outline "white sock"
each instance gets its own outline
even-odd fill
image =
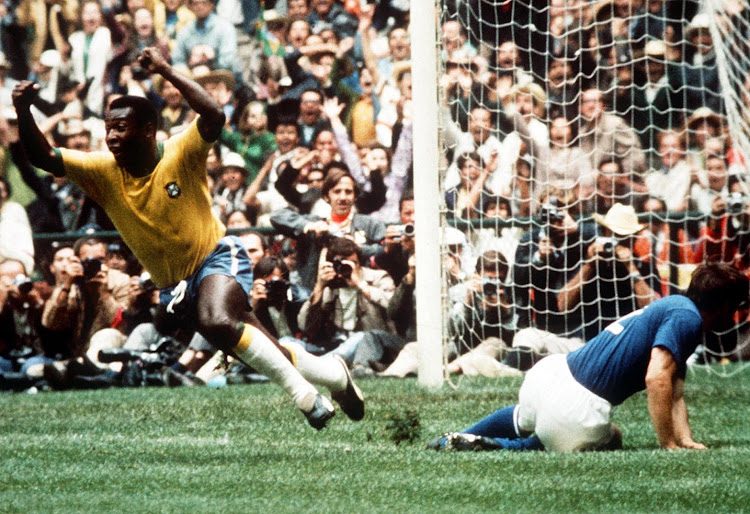
[[[308,412],[313,408],[318,392],[312,384],[310,384],[264,333],[251,325],[246,324],[239,342],[233,349],[236,356],[243,362],[261,372],[283,388],[291,395],[297,407],[304,412]]]
[[[292,362],[303,377],[314,384],[323,386],[333,392],[341,391],[346,388],[347,382],[347,375],[342,362],[332,356],[315,356],[306,351],[302,346],[297,343],[283,343],[282,345],[289,351],[292,356]]]

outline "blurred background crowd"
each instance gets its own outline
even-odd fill
[[[412,141],[412,89],[434,86],[412,83],[409,0],[7,0],[0,10],[0,388],[15,390],[126,385],[183,385],[264,379],[215,352],[201,337],[173,324],[159,306],[154,284],[118,239],[106,233],[115,229],[102,210],[73,184],[34,170],[20,146],[11,93],[17,81],[31,79],[42,87],[32,113],[53,145],[84,151],[106,151],[103,117],[109,103],[120,95],[143,95],[159,109],[158,139],[164,140],[184,129],[194,116],[176,88],[139,68],[136,58],[145,47],[157,47],[179,72],[198,81],[226,111],[227,125],[205,164],[216,216],[242,237],[254,265],[255,285],[249,301],[268,331],[320,353],[338,352],[358,376],[406,376],[416,371],[414,217],[415,164]],[[615,319],[679,289],[684,277],[664,272],[671,265],[683,270],[705,260],[722,260],[749,270],[750,212],[745,157],[730,137],[711,20],[699,1],[681,0],[444,0],[440,6],[440,129],[445,144],[441,179],[445,218],[469,222],[442,233],[450,338],[445,357],[451,372],[492,375],[521,373],[543,355],[571,351]],[[735,332],[706,345],[698,360],[745,358],[743,322]],[[727,0],[718,25],[746,36],[750,14],[744,1]]]

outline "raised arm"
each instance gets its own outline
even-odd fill
[[[32,165],[47,171],[61,178],[64,174],[64,168],[62,158],[49,143],[36,124],[30,111],[30,107],[39,92],[40,86],[30,81],[22,81],[15,86],[12,96],[18,119],[19,135],[25,151]]]
[[[158,48],[150,47],[143,50],[138,59],[140,66],[152,73],[158,73],[175,86],[182,94],[189,105],[200,117],[198,121],[198,130],[205,141],[212,142],[217,140],[225,123],[225,115],[221,107],[209,94],[205,89],[196,82],[175,71],[171,65],[166,61]]]

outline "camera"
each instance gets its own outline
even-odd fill
[[[287,293],[289,286],[288,282],[282,279],[275,278],[265,282],[266,293],[268,300],[268,302],[274,305],[280,305],[287,297]]]
[[[618,245],[617,239],[612,237],[598,237],[596,241],[600,244],[602,249],[599,253],[599,255],[605,258],[610,258],[614,256],[616,246]]]
[[[142,294],[150,293],[158,289],[155,283],[151,280],[151,276],[149,272],[143,272],[139,278],[139,284]]]
[[[742,193],[738,192],[731,192],[726,199],[727,209],[728,214],[733,215],[738,215],[742,213],[746,199]]]
[[[413,223],[406,223],[406,224],[399,226],[400,232],[402,236],[410,237],[414,237],[415,235],[415,228]]]
[[[482,281],[482,291],[481,293],[483,297],[498,296],[500,295],[503,289],[503,283],[498,279],[484,278]]]
[[[557,207],[557,197],[553,196],[549,196],[548,201],[541,206],[539,210],[539,216],[542,221],[542,223],[546,225],[554,223],[559,223],[563,222],[565,218],[565,214],[561,209]]]
[[[88,258],[82,260],[81,264],[83,268],[83,280],[88,281],[92,279],[100,272],[102,267],[102,263],[101,259],[97,258]]]
[[[328,287],[335,288],[346,287],[348,278],[350,280],[353,270],[350,264],[345,263],[343,258],[339,256],[335,256],[331,261],[335,272],[337,276],[328,283]]]
[[[31,279],[26,276],[22,274],[18,274],[14,279],[13,283],[18,289],[21,294],[28,294],[32,290],[33,286]]]

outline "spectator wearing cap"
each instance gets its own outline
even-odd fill
[[[194,67],[194,80],[203,87],[222,108],[225,114],[227,119],[231,119],[234,110],[234,106],[232,102],[233,93],[235,86],[235,78],[233,74],[230,70],[226,69],[211,70],[204,74],[198,74]]]
[[[688,163],[700,169],[705,169],[705,150],[710,139],[724,136],[724,117],[707,107],[703,107],[695,110],[686,121]]]
[[[234,212],[239,210],[243,211],[247,209],[247,205],[243,201],[243,197],[246,187],[246,180],[248,175],[248,171],[245,167],[245,162],[239,154],[232,152],[223,155],[220,178],[220,182],[214,195],[212,208],[215,214],[225,223],[230,215]]]
[[[194,20],[186,24],[184,28],[177,33],[177,39],[171,54],[173,65],[188,65],[188,59],[193,48],[198,45],[205,45],[211,48],[216,56],[216,69],[230,70],[234,74],[239,73],[239,65],[237,57],[237,42],[236,31],[233,25],[216,14],[214,10],[216,3],[212,0],[188,0],[187,4],[195,16]]]

